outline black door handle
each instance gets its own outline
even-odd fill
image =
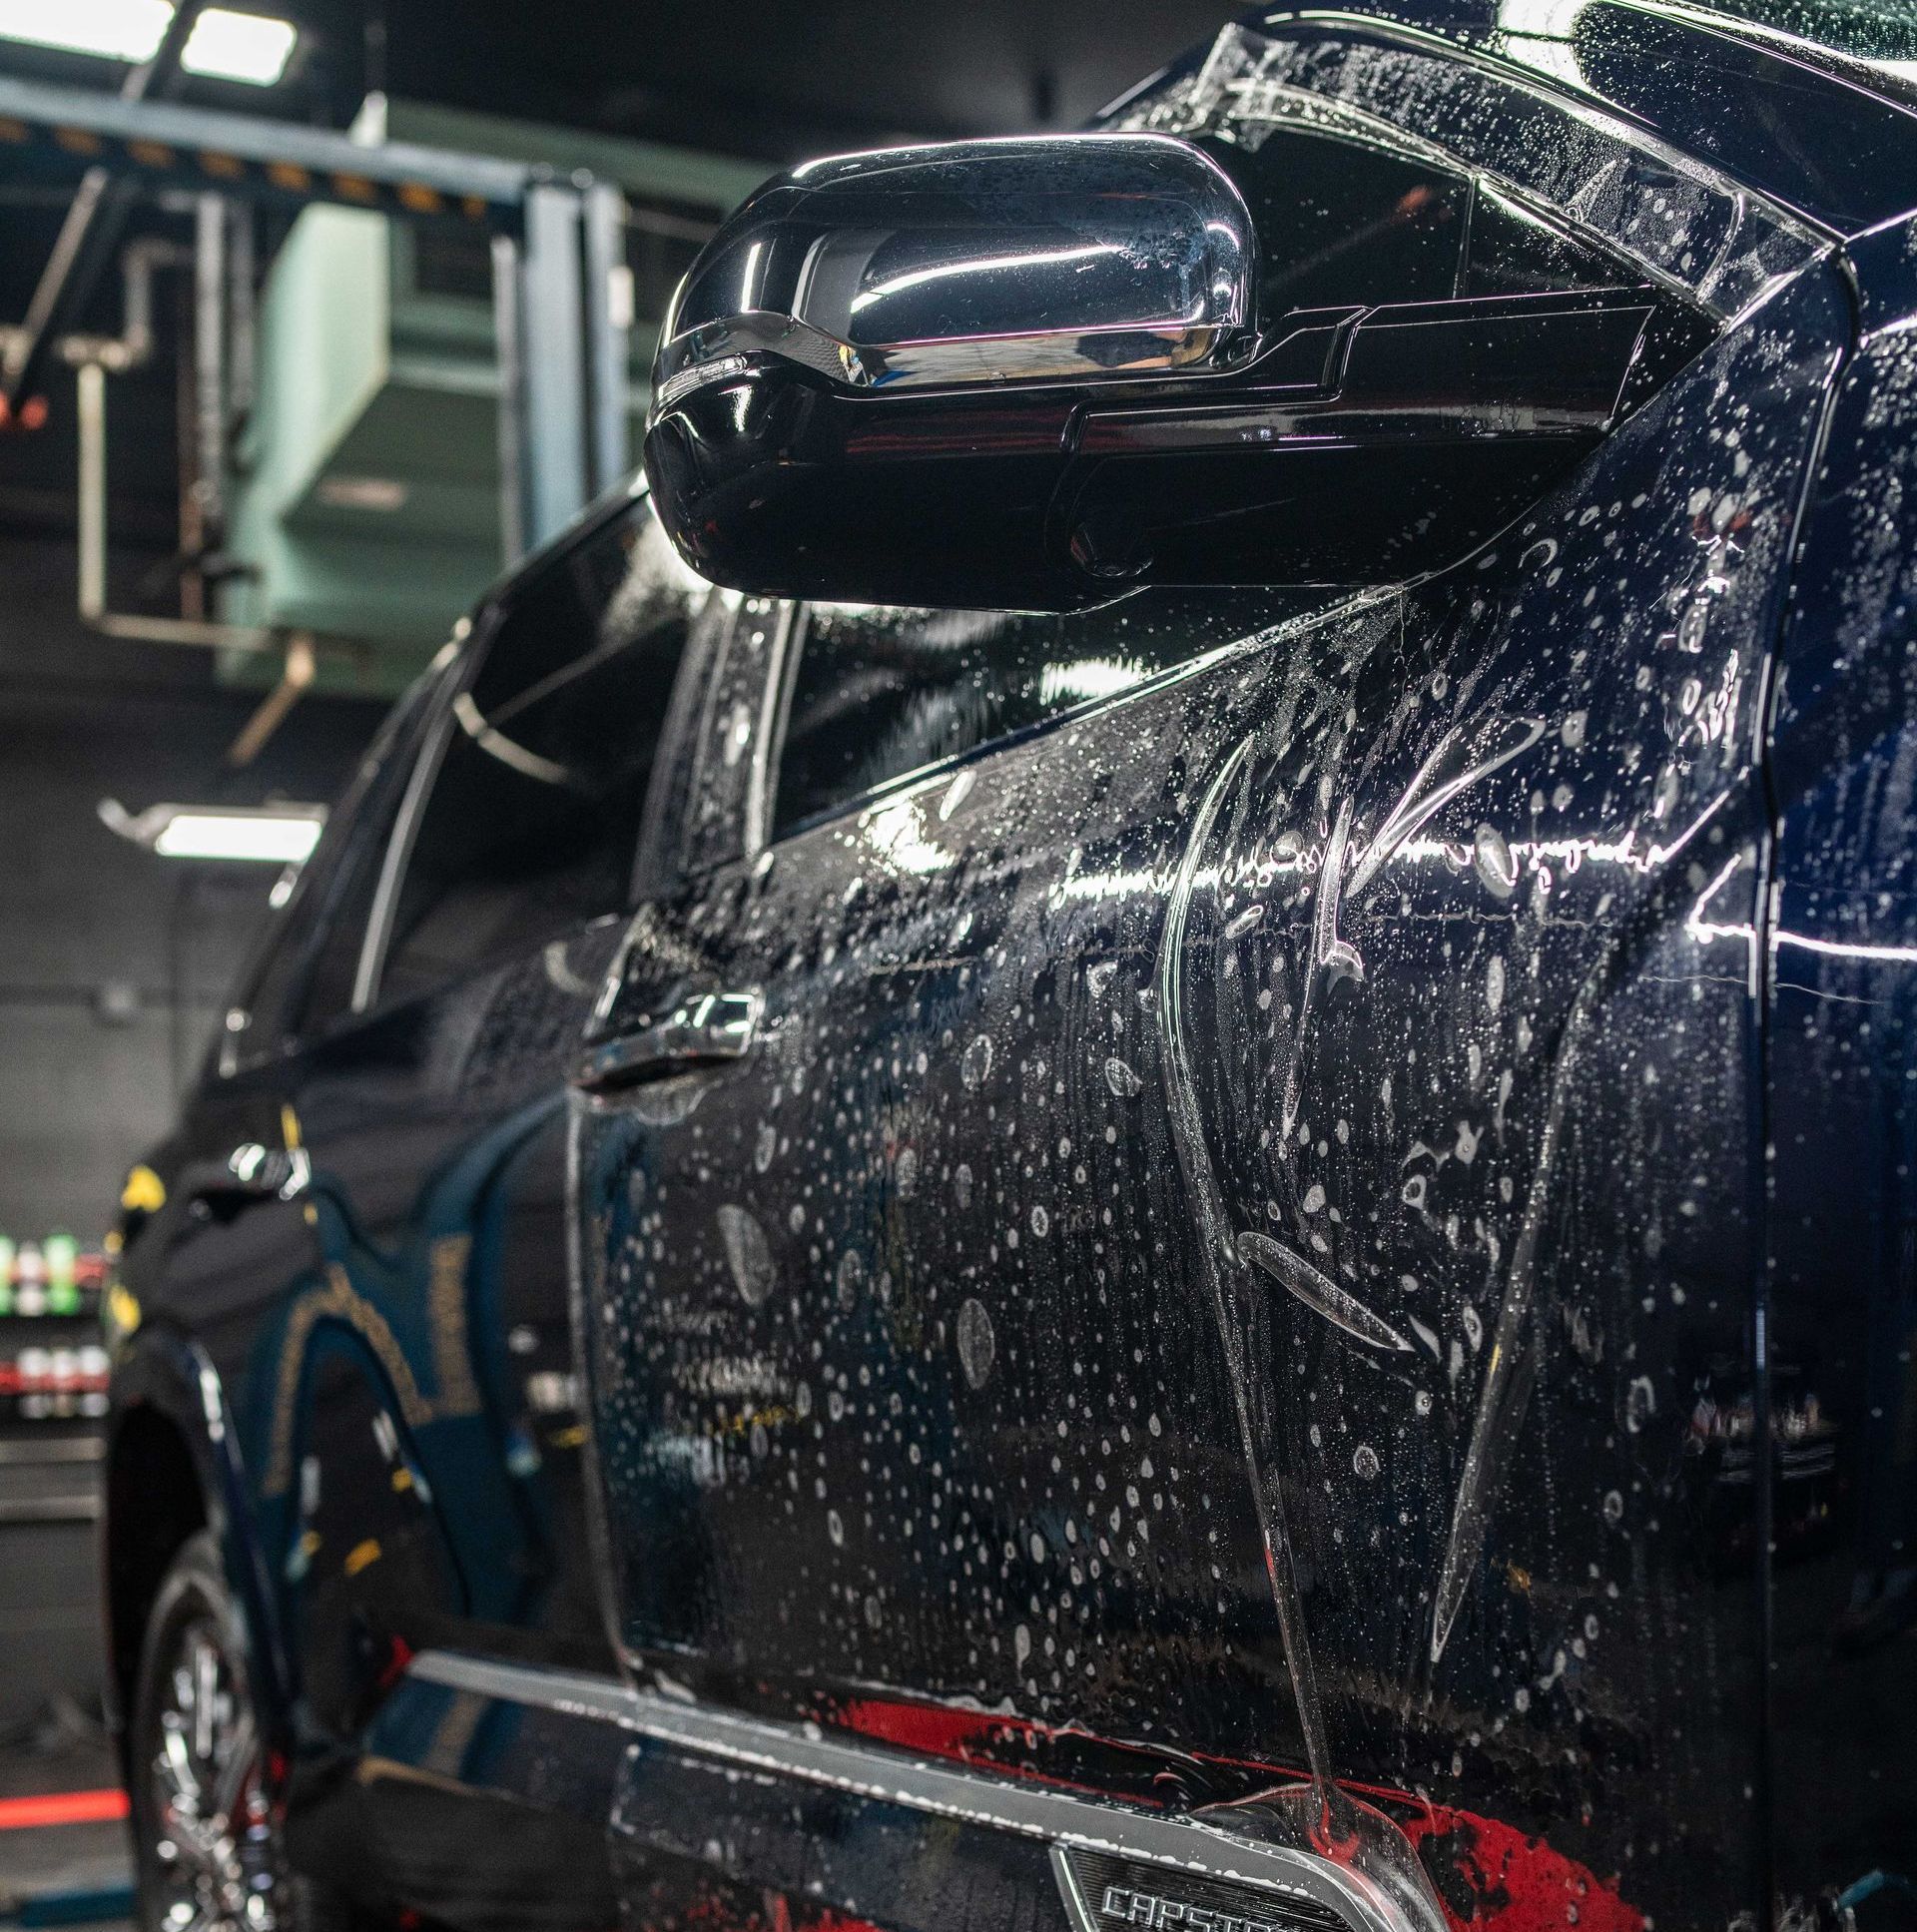
[[[705,992],[687,1000],[661,1021],[591,1046],[573,1071],[570,1082],[576,1089],[595,1094],[693,1069],[699,1065],[741,1059],[754,1045],[765,1003],[757,989],[737,992]]]

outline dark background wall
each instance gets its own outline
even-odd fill
[[[158,800],[329,799],[343,782],[382,710],[369,702],[315,697],[298,706],[250,772],[227,772],[223,755],[255,705],[258,694],[219,687],[205,652],[114,644],[83,629],[74,615],[74,553],[69,539],[0,536],[0,1228],[20,1239],[63,1225],[87,1243],[106,1231],[128,1163],[167,1129],[181,1082],[198,1063],[232,977],[265,917],[276,868],[203,865],[159,858],[113,835],[97,819],[97,801],[113,795],[135,810]]]

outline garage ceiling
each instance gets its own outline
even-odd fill
[[[845,134],[945,136],[1074,124],[1238,11],[1213,0],[1121,0],[1092,7],[1079,0],[970,0],[943,6],[906,6],[871,0],[804,6],[785,0],[731,0],[721,5],[616,4],[616,0],[573,0],[557,33],[552,11],[517,4],[454,9],[401,1],[386,23],[393,91],[445,90],[469,104],[505,108],[508,94],[540,89],[542,117],[585,117],[617,131],[731,146],[780,160]]]
[[[1110,98],[1213,32],[1239,9],[1209,0],[967,0],[943,7],[900,6],[896,0],[839,0],[809,7],[782,0],[706,0],[705,4],[587,0],[222,0],[295,19],[301,40],[283,82],[268,90],[200,79],[185,84],[185,101],[342,128],[374,86],[400,97],[729,153],[773,164],[854,144],[1076,125]],[[170,408],[172,315],[160,315],[161,359],[116,390],[124,430],[151,416],[156,434],[120,438],[112,491],[118,541],[156,540],[167,520],[173,483],[163,421]],[[0,527],[54,532],[71,526],[70,382],[58,374],[50,381],[48,435],[0,435]],[[0,178],[0,323],[19,322],[58,232],[66,194]],[[112,62],[0,42],[0,73],[114,90],[127,70]],[[120,326],[118,277],[102,277],[82,327],[112,333]],[[147,205],[134,227],[185,235],[181,218]]]

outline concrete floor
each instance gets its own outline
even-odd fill
[[[120,1775],[100,1715],[101,1651],[96,1617],[95,1535],[93,1524],[0,1525],[0,1921],[40,1922],[53,1897],[106,1893],[123,1896],[131,1873],[125,1824],[114,1818],[47,1824],[17,1823],[23,1814],[13,1801],[63,1794],[113,1792]]]

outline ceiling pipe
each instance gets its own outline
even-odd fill
[[[56,338],[83,308],[102,269],[110,260],[137,189],[134,183],[97,166],[83,176],[30,302],[23,325],[0,362],[0,422],[14,416],[42,373]],[[171,92],[180,77],[179,61],[200,15],[202,0],[179,0],[151,59],[130,71],[121,85],[120,99],[134,103]]]
[[[295,632],[287,640],[282,678],[260,703],[227,752],[227,763],[236,770],[250,765],[270,741],[301,697],[313,686],[317,675],[317,658],[313,639],[309,633]]]
[[[98,360],[83,362],[76,372],[79,475],[78,611],[83,622],[101,634],[125,640],[259,653],[274,650],[280,641],[272,629],[207,621],[114,613],[107,606],[107,470],[106,369]]]
[[[200,574],[204,599],[206,563],[224,542],[227,410],[228,213],[226,201],[216,194],[196,197],[192,341],[194,406],[192,415],[190,503],[183,505],[183,552],[190,566]]]
[[[153,322],[153,280],[158,269],[184,266],[193,260],[190,251],[162,237],[145,237],[131,243],[122,251],[123,297],[123,327],[117,337],[75,333],[61,337],[55,347],[61,361],[70,368],[96,361],[110,373],[119,374],[139,368],[151,359],[156,343]],[[0,362],[18,353],[26,331],[18,326],[0,327]]]

